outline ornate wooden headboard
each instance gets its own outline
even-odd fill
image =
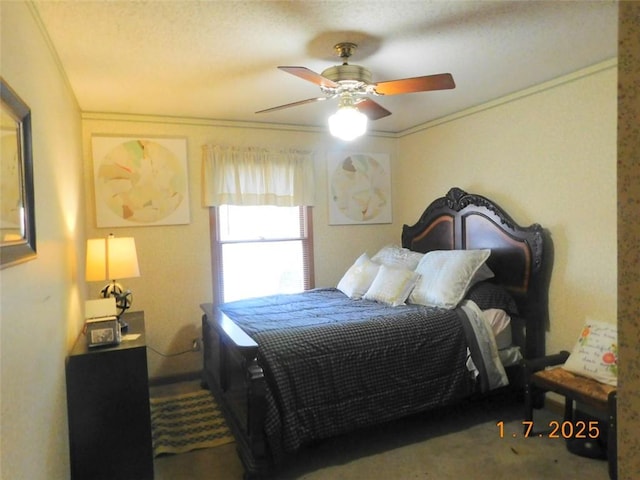
[[[550,234],[537,223],[522,228],[497,204],[483,196],[468,193],[454,186],[446,195],[432,202],[413,226],[404,225],[402,233],[402,246],[424,253],[434,250],[471,249],[492,249],[487,264],[496,275],[492,281],[507,288],[515,298],[521,316],[526,321],[525,357],[544,356],[545,348],[545,333],[548,323],[548,291],[553,259],[553,250]]]

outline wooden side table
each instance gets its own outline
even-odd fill
[[[128,335],[139,335],[138,339],[122,341],[118,346],[88,348],[85,335],[80,336],[67,359],[66,372],[71,473],[71,479],[150,480],[154,477],[145,332],[143,312],[125,313],[125,321],[129,324]]]
[[[565,397],[564,417],[562,424],[568,423],[569,432],[566,436],[563,429],[560,438],[567,440],[567,447],[572,453],[593,458],[597,458],[602,454],[606,455],[609,463],[609,475],[611,480],[617,480],[617,392],[616,387],[599,382],[595,380],[577,375],[561,368],[546,369],[546,367],[556,366],[565,363],[569,355],[569,351],[562,351],[558,354],[524,361],[523,366],[526,380],[525,389],[525,412],[523,425],[526,430],[528,425],[533,425],[534,393],[551,391]],[[579,402],[607,416],[607,434],[606,451],[600,452],[599,433],[598,429],[598,442],[592,442],[596,447],[589,449],[587,439],[595,440],[589,435],[593,432],[580,431],[580,436],[574,438],[579,441],[571,448],[573,437],[573,426],[576,425],[576,431],[584,426],[585,421],[578,427],[579,421],[574,423],[574,402]],[[579,445],[586,445],[580,449]]]

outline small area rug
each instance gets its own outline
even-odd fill
[[[154,455],[182,453],[197,449],[214,447],[235,441],[225,422],[222,414],[209,391],[201,390],[163,398],[150,398],[152,435]]]

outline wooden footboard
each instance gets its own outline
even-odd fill
[[[201,305],[204,312],[202,319],[204,365],[203,380],[215,397],[236,440],[238,454],[245,469],[245,478],[256,478],[268,473],[271,467],[267,451],[266,440],[264,436],[264,424],[266,416],[266,387],[263,371],[257,361],[257,344],[242,330],[210,303]]]

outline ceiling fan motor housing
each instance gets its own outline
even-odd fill
[[[369,85],[372,83],[372,79],[371,72],[367,69],[358,65],[344,64],[330,67],[326,69],[321,73],[322,77],[326,78],[340,84],[340,88],[337,89],[329,87],[325,87],[329,93],[339,93],[342,91],[349,91],[356,90]]]

